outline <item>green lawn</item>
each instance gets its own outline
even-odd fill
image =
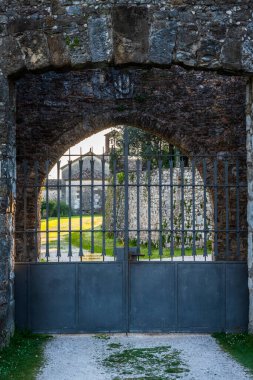
[[[58,226],[58,218],[49,218],[48,223],[48,237],[50,245],[57,242],[58,236],[57,232]],[[69,223],[69,217],[60,217],[60,225],[61,235],[61,239],[68,235]],[[47,225],[45,219],[41,219],[41,244],[46,244],[46,240],[47,236],[46,231]],[[80,216],[71,216],[71,230],[80,230]],[[82,217],[82,229],[87,230],[91,229],[91,216],[87,215]],[[102,216],[96,215],[94,218],[94,227],[96,228],[102,224]]]
[[[102,253],[103,241],[103,234],[101,230],[97,229],[94,233],[94,253]],[[113,237],[109,237],[106,233],[105,246],[106,255],[111,256],[113,255],[114,247],[114,241]],[[82,245],[84,249],[90,251],[91,249],[91,232],[84,232],[82,235],[83,242]],[[80,242],[80,233],[73,232],[71,236],[72,238],[72,245],[79,248]],[[142,259],[148,259],[148,249],[147,245],[141,245],[140,250],[141,250],[141,254],[145,255]],[[159,258],[159,248],[153,246],[151,249],[152,257],[154,259]],[[170,257],[170,248],[163,248],[163,257]],[[181,249],[175,248],[174,252],[174,256],[181,256]],[[185,255],[192,256],[192,249],[188,247],[185,251]],[[119,239],[117,239],[117,247],[123,247],[124,243]],[[197,249],[197,255],[203,255],[203,249]],[[129,246],[136,246],[136,242],[130,242]],[[68,236],[65,237],[66,245],[68,241]]]
[[[16,331],[14,336],[11,340],[10,345],[2,350],[0,350],[0,380],[35,380],[38,371],[44,361],[44,346],[50,337],[46,335],[42,335],[34,334],[27,332],[18,332]]]
[[[215,333],[213,336],[224,350],[231,354],[231,356],[244,366],[249,369],[253,375],[253,335],[251,334],[243,333],[237,334]]]
[[[94,235],[94,253],[102,253],[103,241],[103,235],[101,230],[102,220],[102,215],[94,215],[94,226],[95,230]],[[82,216],[82,229],[87,231],[82,233],[82,237],[83,241],[82,245],[84,250],[91,251],[91,232],[87,232],[91,229],[92,220],[90,215]],[[58,218],[50,218],[48,222],[48,236],[50,248],[55,248],[57,244],[58,235],[57,231],[58,227]],[[64,232],[61,232],[61,249],[68,245],[69,233],[68,231],[69,227],[69,217],[60,217],[60,229]],[[113,256],[114,246],[114,241],[113,237],[109,237],[108,233],[106,233],[105,246],[106,255]],[[47,227],[45,218],[41,220],[41,244],[45,246],[47,237],[46,229]],[[80,216],[71,216],[71,230],[80,230]],[[71,237],[72,245],[79,248],[80,242],[80,232],[72,232]],[[151,252],[151,257],[155,259],[159,258],[159,248],[152,245]],[[148,246],[143,244],[140,248],[145,260],[148,258]],[[170,257],[170,248],[163,248],[163,257]],[[181,256],[181,248],[174,248],[174,256]],[[185,256],[192,256],[192,248],[185,248]],[[118,238],[115,246],[119,247],[123,247],[124,243]],[[197,255],[203,255],[203,249],[197,249]],[[130,242],[130,246],[136,246],[136,242]],[[209,249],[209,254],[211,253]]]

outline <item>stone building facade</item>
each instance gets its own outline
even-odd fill
[[[253,91],[252,86],[253,64],[253,35],[252,0],[218,2],[214,0],[174,0],[166,1],[150,0],[82,1],[54,0],[37,1],[31,0],[2,0],[0,6],[0,158],[1,164],[0,187],[0,341],[2,345],[7,342],[14,326],[14,305],[13,292],[14,270],[14,222],[16,217],[16,228],[22,230],[22,209],[21,202],[22,184],[21,159],[26,158],[32,166],[32,161],[37,159],[40,163],[48,154],[52,164],[65,152],[66,148],[98,131],[114,125],[125,124],[147,129],[178,146],[187,153],[206,152],[220,154],[227,152],[241,154],[245,158],[242,166],[245,180],[247,169],[248,191],[248,251],[250,306],[250,330],[253,330],[253,163]],[[31,227],[34,223],[32,206],[30,205]],[[44,181],[45,173],[41,170],[39,180]],[[246,211],[241,203],[242,213],[246,221]],[[35,172],[31,169],[28,176],[32,180]],[[30,259],[20,254],[19,260]],[[16,173],[16,151],[18,156]]]
[[[102,179],[104,175],[105,192],[106,192],[109,174],[109,164],[104,160],[104,170],[103,167],[103,158],[94,154],[89,153],[78,158],[71,162],[71,173],[69,164],[64,165],[61,169],[62,175],[61,200],[69,205],[69,199],[71,200],[71,204],[72,214],[80,214],[80,210],[81,208],[83,213],[90,213],[93,201],[93,208],[95,213],[101,212],[102,208],[102,201],[103,183]],[[82,161],[82,165],[80,170],[80,161]],[[71,190],[71,197],[69,198],[69,193]],[[80,197],[80,193],[82,190],[82,197]],[[80,203],[80,198],[82,201],[82,206]],[[80,182],[81,177],[82,181]]]
[[[182,248],[182,234],[181,230],[185,230],[184,237],[184,247],[193,249],[193,228],[196,230],[195,234],[195,247],[203,250],[205,243],[208,248],[209,255],[213,253],[213,242],[214,238],[213,231],[214,226],[213,207],[211,196],[208,192],[204,198],[204,184],[199,172],[195,171],[194,199],[193,197],[192,168],[188,167],[184,169],[184,179],[182,183],[182,173],[180,167],[174,167],[172,175],[172,182],[170,179],[170,170],[166,169],[161,170],[161,174],[159,174],[159,170],[155,169],[150,172],[150,197],[148,194],[148,174],[146,170],[141,172],[137,187],[137,180],[136,171],[129,174],[128,207],[129,233],[129,239],[136,241],[138,228],[137,221],[137,214],[139,217],[140,228],[139,238],[141,244],[147,244],[150,239],[154,246],[159,246],[160,230],[164,248],[171,246],[172,235],[174,248]],[[116,227],[118,231],[124,231],[124,199],[125,201],[124,187],[117,189],[117,212]],[[113,229],[113,215],[111,210],[113,210],[113,189],[108,192],[107,201],[107,216],[106,221],[108,230]],[[182,215],[182,185],[183,187],[183,193],[184,215]],[[137,191],[139,191],[139,208],[137,201]],[[161,185],[159,189],[159,175],[161,176]],[[118,232],[120,236],[124,237],[124,232]],[[206,211],[206,223],[204,216],[204,207]],[[193,213],[195,219],[194,228],[193,225]],[[173,233],[170,232],[173,225]],[[162,223],[160,227],[160,216]],[[206,243],[203,242],[206,237]],[[206,234],[202,231],[206,230]]]

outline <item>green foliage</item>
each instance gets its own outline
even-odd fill
[[[55,200],[50,200],[48,203],[48,217],[56,217],[58,216],[58,212],[57,208],[58,202]],[[60,216],[62,217],[66,216],[65,217],[69,215],[69,207],[65,202],[61,201],[60,204]],[[45,218],[47,213],[47,205],[46,201],[42,201],[41,206],[41,212],[42,218]]]
[[[106,334],[97,334],[93,336],[93,338],[101,340],[109,340],[110,338],[110,336]]]
[[[72,49],[73,49],[79,46],[80,45],[80,41],[78,37],[76,35],[74,38],[70,38],[70,36],[66,36],[65,40],[67,45]]]
[[[180,153],[177,148],[166,142],[161,140],[161,137],[156,136],[138,128],[128,127],[119,127],[113,131],[113,136],[115,143],[115,149],[111,150],[110,165],[111,172],[113,168],[112,164],[114,160],[118,162],[120,161],[119,159],[124,153],[124,129],[127,128],[128,130],[129,146],[129,156],[136,156],[141,157],[144,168],[147,167],[148,162],[150,162],[152,170],[158,167],[160,161],[163,168],[168,168],[170,164],[170,159],[174,160],[173,161],[173,165],[176,165],[180,158]],[[139,95],[136,99],[136,101],[141,102],[145,101],[145,97]],[[185,161],[187,160],[186,156],[181,158]]]
[[[0,351],[0,380],[35,380],[37,372],[43,363],[44,359],[43,351],[45,343],[51,338],[47,335],[33,334],[28,331],[16,331],[14,336],[11,340],[9,346]]]
[[[122,345],[119,343],[112,343],[108,344],[108,349],[110,350],[115,349],[119,349]]]
[[[118,184],[122,185],[123,184],[124,184],[125,177],[125,173],[124,172],[121,172],[117,173],[117,176]]]
[[[232,334],[220,333],[214,333],[213,336],[224,350],[228,352],[240,363],[247,368],[253,373],[253,335],[245,333]]]
[[[99,229],[94,232],[94,252],[102,254],[103,242],[103,232]],[[111,256],[114,254],[114,240],[113,233],[105,233],[105,249],[106,255]],[[83,248],[88,251],[92,250],[91,249],[91,232],[83,232]],[[80,246],[80,232],[72,232],[71,236],[72,244],[73,246],[78,247]],[[157,243],[151,243],[151,258],[155,259],[159,258],[159,249]],[[144,256],[141,257],[141,259],[148,259],[148,244],[146,243],[140,245],[140,251]],[[165,247],[163,250],[163,257],[170,257],[170,248]],[[124,247],[124,242],[121,238],[117,237],[116,242],[117,247]],[[137,244],[137,240],[132,238],[129,242],[129,247],[135,247]],[[181,256],[181,248],[174,248],[174,256]],[[185,248],[185,255],[188,256],[192,255],[192,248]],[[197,249],[196,253],[203,256],[203,249]],[[68,236],[66,236],[65,241],[67,244],[68,240]],[[178,238],[180,242],[180,237],[178,237]]]

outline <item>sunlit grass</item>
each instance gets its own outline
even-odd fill
[[[82,233],[82,248],[90,253],[92,246],[92,236],[93,234],[94,248],[94,253],[103,254],[103,234],[101,230],[102,220],[102,215],[94,215],[94,233],[90,233],[92,223],[92,219],[90,215],[82,216],[82,230],[87,230]],[[68,217],[61,217],[59,220],[59,228],[62,232],[60,233],[61,249],[68,247],[69,239],[69,226],[71,231],[71,243],[73,247],[79,248],[80,244],[80,216],[72,216],[70,222]],[[58,218],[49,218],[48,223],[48,233],[46,233],[47,227],[46,221],[44,218],[41,222],[41,244],[45,246],[48,234],[49,248],[56,248],[58,239]],[[114,256],[114,247],[124,247],[124,241],[118,237],[115,242],[113,236],[106,233],[104,234],[105,248],[105,254],[109,256]],[[150,252],[147,244],[142,244],[140,247],[140,251],[143,259],[151,258],[156,259],[160,257],[159,247],[152,244]],[[171,257],[171,249],[163,247],[162,256],[169,258]],[[174,248],[174,256],[181,256],[182,253],[180,248]],[[185,256],[192,256],[192,248],[185,248]],[[196,249],[196,255],[203,255],[203,249]],[[136,246],[136,242],[130,241],[130,247]],[[207,254],[211,254],[210,249]]]
[[[70,224],[69,226],[69,217],[61,217],[59,220],[59,229],[62,231],[60,235],[61,239],[64,239],[65,236],[69,234],[68,230],[80,230],[80,216],[72,216]],[[49,244],[54,243],[52,242],[57,242],[58,238],[58,218],[49,218],[48,223],[48,236]],[[47,223],[45,219],[41,219],[41,245],[46,244],[47,235],[46,230],[47,232]],[[90,215],[82,217],[82,229],[87,230],[91,229],[91,224],[92,220]],[[97,216],[97,214],[94,218],[94,226],[95,228],[99,227],[102,223],[102,216]]]
[[[99,228],[93,233],[94,239],[94,253],[103,253],[103,232]],[[105,254],[111,257],[114,253],[114,238],[105,233]],[[82,245],[84,250],[91,251],[91,246],[92,232],[82,232]],[[71,236],[72,240],[72,245],[76,247],[80,247],[80,233],[74,231]],[[147,244],[142,244],[140,247],[140,251],[143,259],[149,258],[149,250]],[[159,258],[159,248],[152,245],[151,250],[151,258],[155,259]],[[167,258],[171,257],[169,248],[163,248],[162,256]],[[116,247],[124,247],[124,242],[120,239],[116,239]],[[180,248],[174,248],[174,256],[181,256],[182,253]],[[192,248],[185,248],[185,256],[192,256]],[[196,252],[197,255],[203,255],[203,249],[197,249]],[[129,246],[132,247],[136,246],[136,242],[130,240]],[[65,237],[66,245],[68,241],[68,236]]]

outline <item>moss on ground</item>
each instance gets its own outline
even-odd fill
[[[171,380],[179,378],[185,373],[190,371],[180,358],[180,352],[168,346],[153,347],[145,348],[134,348],[119,350],[119,346],[115,347],[116,351],[103,360],[102,364],[106,367],[117,371],[117,375],[113,380],[129,380],[134,378],[139,380],[144,379],[160,380],[171,379]],[[110,348],[113,349],[112,344],[110,344]]]

